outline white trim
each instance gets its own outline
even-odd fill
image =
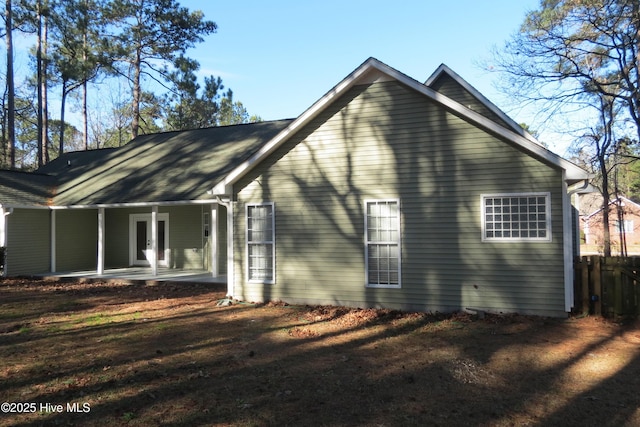
[[[551,196],[550,192],[516,192],[512,193],[489,193],[480,195],[480,205],[481,237],[481,242],[543,242],[547,243],[552,241],[551,203]],[[545,209],[546,237],[486,237],[486,199],[491,198],[511,198],[514,197],[545,197]],[[566,185],[566,182],[562,182]]]
[[[0,207],[22,209],[41,209],[56,210],[79,209],[119,208],[134,208],[159,206],[157,207],[172,206],[195,205],[204,205],[218,202],[212,199],[203,199],[201,200],[169,201],[151,202],[114,203],[104,203],[80,205],[49,205],[51,206],[37,205],[9,204],[0,204]]]
[[[100,275],[104,274],[105,266],[105,208],[99,208],[97,217],[98,223],[98,230],[97,253],[97,263],[96,272]]]
[[[234,217],[234,202],[230,200],[228,203],[221,203],[226,207],[227,211],[227,275],[227,295],[232,297],[235,296],[235,276],[234,243],[234,228],[235,224]]]
[[[540,142],[505,113],[494,104],[473,86],[445,64],[441,64],[431,76],[426,80],[424,84],[429,87],[443,74],[446,74],[459,84],[488,109],[511,127],[511,130],[534,143],[540,145]]]
[[[158,206],[154,205],[152,208],[151,219],[151,254],[150,261],[152,273],[153,276],[156,276],[158,271]],[[166,236],[166,231],[167,227],[165,222],[165,262],[167,261],[166,252],[167,241]]]
[[[5,247],[7,243],[7,234],[6,230],[7,226],[7,217],[11,212],[11,208],[5,209],[5,207],[0,204],[0,247]]]
[[[247,203],[245,206],[245,256],[246,262],[245,262],[247,282],[250,283],[275,284],[276,277],[275,238],[276,240],[275,219],[275,206],[274,202],[265,202],[263,203]],[[268,205],[271,209],[271,240],[265,240],[261,242],[257,242],[256,244],[271,244],[272,275],[271,279],[251,279],[250,271],[249,264],[250,266],[249,249],[249,230],[248,225],[249,209],[253,207],[263,207]]]
[[[563,247],[564,269],[564,287],[565,311],[570,313],[574,303],[574,279],[573,256],[573,232],[571,210],[571,202],[568,187],[566,180],[563,179],[562,201],[563,215]]]
[[[624,204],[631,204],[638,210],[640,210],[640,205],[627,198],[623,196],[617,196],[619,197],[613,199],[609,202],[609,206],[616,204],[619,200],[623,201],[623,205],[620,206],[624,206]],[[601,207],[585,217],[584,218],[585,220],[589,220],[594,216],[602,212],[603,208]]]
[[[51,211],[50,214],[50,272],[56,272],[56,211]]]
[[[363,238],[364,243],[365,279],[365,287],[370,288],[402,288],[402,257],[401,253],[402,243],[401,214],[401,204],[399,198],[392,198],[390,199],[365,199],[363,204],[364,206],[364,234]],[[397,267],[398,280],[398,284],[390,284],[370,283],[369,276],[369,247],[373,244],[386,244],[397,245],[397,257],[398,269]],[[396,230],[397,228],[397,241],[370,241],[368,235],[368,206],[373,203],[395,203],[397,207]]]
[[[376,72],[382,73],[395,80],[428,97],[453,113],[490,132],[515,144],[529,154],[560,168],[565,169],[567,180],[580,180],[587,179],[592,176],[581,168],[521,135],[466,107],[440,93],[394,69],[374,58],[370,58],[333,88],[247,160],[228,173],[224,179],[214,186],[212,194],[223,195],[229,195],[232,191],[232,185],[257,165],[264,158],[274,151],[299,129],[316,117],[338,97],[354,86],[371,80],[372,75]]]
[[[210,209],[209,220],[209,236],[208,236],[210,247],[210,261],[211,273],[213,277],[217,277],[219,272],[218,257],[218,246],[219,242],[218,235],[218,203],[211,205]]]

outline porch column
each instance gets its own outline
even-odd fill
[[[152,273],[153,276],[156,276],[158,272],[158,240],[157,236],[158,230],[158,206],[152,206],[151,231],[151,252],[150,261]]]
[[[105,240],[105,208],[98,208],[98,234],[97,257],[97,269],[96,267],[97,274],[101,275],[104,274]]]
[[[234,287],[234,239],[234,204],[232,200],[226,205],[227,211],[227,296],[234,296],[235,292]]]
[[[211,272],[213,277],[217,277],[219,273],[218,258],[218,223],[217,217],[218,211],[218,204],[212,204],[211,206],[209,232],[210,242],[210,252],[211,260],[210,258]]]
[[[13,212],[13,208],[0,207],[0,246],[5,248],[4,259],[0,260],[0,264],[4,263],[1,274],[3,276],[7,276],[7,253],[6,253],[8,242],[8,225],[9,215]]]
[[[50,272],[56,272],[56,209],[50,211]]]
[[[9,213],[6,211],[4,207],[0,207],[0,246],[5,247],[6,247],[7,243],[6,222],[7,222],[6,217]]]

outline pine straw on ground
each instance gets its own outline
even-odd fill
[[[225,301],[223,288],[203,284],[169,283],[68,282],[14,279],[0,281],[0,402],[10,402],[13,412],[0,414],[0,426],[76,425],[81,426],[162,425],[277,426],[394,426],[398,425],[467,426],[629,426],[640,425],[640,332],[638,322],[618,323],[593,317],[554,319],[513,315],[477,317],[467,313],[435,314],[320,306],[293,306],[281,303],[255,304]]]

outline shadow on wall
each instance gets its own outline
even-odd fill
[[[555,210],[553,244],[531,243],[490,243],[481,241],[480,194],[552,191],[552,206],[561,206],[561,174],[527,156],[517,149],[468,123],[397,82],[354,87],[239,183],[245,191],[240,200],[276,201],[276,241],[277,284],[263,286],[263,297],[303,302],[364,306],[381,306],[408,309],[450,311],[471,307],[492,311],[534,311],[539,309],[559,314],[564,312],[562,237],[562,213]],[[399,199],[401,206],[402,238],[402,286],[398,290],[365,287],[364,201],[368,199]],[[557,272],[557,289],[549,289],[549,271]]]

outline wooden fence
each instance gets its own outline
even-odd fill
[[[576,259],[574,264],[575,278],[574,282],[575,308],[576,313],[600,315],[608,317],[627,316],[640,316],[640,257],[619,257],[585,256]]]

